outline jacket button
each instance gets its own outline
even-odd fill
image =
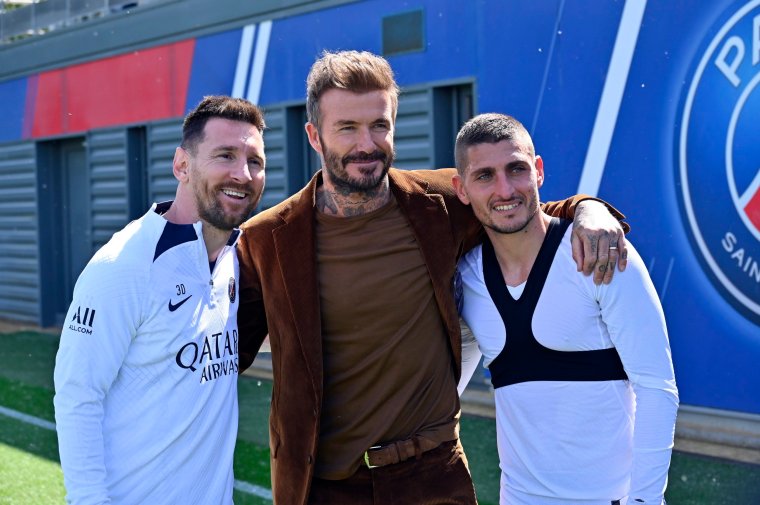
[[[317,411],[315,407],[313,410],[313,414],[316,419],[317,416]]]
[[[312,455],[308,455],[307,457],[307,461],[309,465],[311,465],[313,461]]]

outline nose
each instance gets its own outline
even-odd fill
[[[362,152],[374,152],[376,149],[376,145],[372,136],[372,134],[369,128],[360,128],[357,134],[356,149]]]
[[[238,168],[232,172],[231,176],[236,182],[247,183],[252,180],[252,172],[248,162],[244,161]]]
[[[508,177],[504,173],[500,172],[496,178],[496,193],[501,197],[510,197],[512,194],[514,189]]]

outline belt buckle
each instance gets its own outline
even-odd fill
[[[376,468],[380,465],[371,465],[369,459],[369,454],[368,456],[369,451],[379,449],[383,447],[378,445],[377,445],[369,448],[364,454],[364,462],[366,466],[370,469]]]

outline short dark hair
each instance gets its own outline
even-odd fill
[[[389,63],[385,58],[366,51],[349,51],[331,52],[325,51],[317,61],[313,64],[307,77],[307,109],[308,121],[320,129],[320,119],[319,100],[323,93],[331,89],[341,89],[358,93],[380,90],[390,92],[393,118],[395,122],[398,100],[399,89],[394,79],[394,75]]]
[[[497,113],[485,113],[474,117],[464,124],[457,135],[455,147],[455,161],[457,170],[460,176],[464,175],[468,163],[467,150],[470,146],[486,143],[496,143],[506,140],[511,141],[524,135],[529,143],[530,155],[535,156],[533,144],[529,134],[525,127],[518,120],[511,116]]]
[[[197,146],[204,138],[204,128],[210,118],[219,118],[250,123],[263,133],[265,126],[264,116],[261,109],[248,100],[221,95],[205,96],[197,106],[186,115],[183,126],[181,147],[190,153],[194,153]]]

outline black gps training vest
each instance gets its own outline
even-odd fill
[[[593,381],[628,380],[619,356],[615,348],[585,351],[560,351],[547,348],[538,342],[532,332],[531,322],[552,263],[570,221],[552,218],[538,255],[527,279],[524,291],[518,300],[513,299],[507,288],[491,241],[485,238],[482,248],[482,255],[484,278],[487,289],[504,322],[506,330],[506,342],[504,348],[488,367],[491,373],[493,387],[497,388],[527,381]]]

